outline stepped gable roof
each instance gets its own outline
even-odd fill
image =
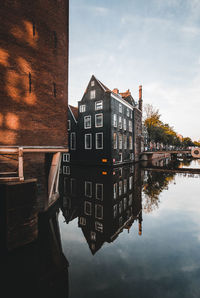
[[[70,107],[71,112],[76,120],[78,120],[78,108],[73,106],[69,105],[69,109]]]

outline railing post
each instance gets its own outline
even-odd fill
[[[19,147],[18,160],[18,171],[19,179],[20,181],[24,181],[23,165],[23,147]]]

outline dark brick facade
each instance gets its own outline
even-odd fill
[[[42,0],[38,1],[22,0],[2,0],[1,5],[0,16],[1,20],[0,33],[1,44],[0,45],[0,145],[47,146],[67,146],[67,120],[68,84],[68,0]]]

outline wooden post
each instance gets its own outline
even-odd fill
[[[18,163],[18,171],[19,179],[20,181],[24,181],[23,165],[23,147],[19,147]]]

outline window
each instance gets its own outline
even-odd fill
[[[122,149],[122,134],[120,132],[119,137],[119,149]]]
[[[122,113],[122,106],[123,105],[119,104],[119,112]]]
[[[91,90],[90,93],[90,99],[94,99],[96,96],[96,90]]]
[[[86,129],[91,128],[91,116],[85,116],[84,119],[84,128]]]
[[[113,149],[117,149],[117,133],[113,133]]]
[[[84,217],[80,217],[79,220],[79,224],[83,226],[86,225],[86,218]]]
[[[95,224],[95,229],[100,232],[103,232],[103,224],[99,222],[96,221]]]
[[[91,236],[91,240],[94,241],[96,241],[96,232],[91,231],[90,236]]]
[[[92,79],[91,84],[92,87],[95,86],[95,81],[93,80]]]
[[[127,109],[127,117],[131,116],[130,115],[130,111],[128,107]]]
[[[95,127],[103,127],[103,114],[96,114],[95,117]]]
[[[69,175],[70,173],[70,167],[68,166],[63,166],[63,174],[65,174]]]
[[[129,178],[129,190],[131,190],[133,185],[133,177],[131,175]]]
[[[132,140],[132,136],[129,136],[129,149],[132,150],[133,148]]]
[[[86,105],[80,105],[79,108],[79,112],[82,113],[86,111]]]
[[[84,213],[87,215],[91,215],[92,211],[92,206],[91,202],[85,201],[84,204]]]
[[[75,150],[76,148],[76,133],[74,132],[70,134],[70,146],[71,150]]]
[[[71,120],[68,120],[68,131],[72,130],[71,129]]]
[[[96,133],[96,149],[103,149],[103,133]]]
[[[70,193],[73,195],[77,194],[76,193],[77,186],[76,188],[76,186],[77,182],[76,184],[76,179],[72,178],[70,180]]]
[[[123,117],[119,116],[119,124],[118,122],[119,129],[122,129],[122,118]]]
[[[113,213],[114,219],[117,215],[117,205],[114,205],[113,208]]]
[[[122,181],[119,181],[119,196],[122,195]]]
[[[96,184],[96,199],[101,200],[103,200],[103,184]]]
[[[129,120],[129,132],[132,132],[132,122],[133,121]]]
[[[123,206],[124,210],[126,210],[127,204],[127,197],[124,197],[123,200]]]
[[[123,122],[125,123],[123,123],[124,125],[124,130],[128,129],[127,128],[127,123],[125,118]]]
[[[124,195],[127,191],[127,179],[124,179]]]
[[[102,100],[100,101],[95,102],[95,110],[99,110],[103,109],[103,101]]]
[[[122,136],[124,137],[124,149],[127,149],[127,136],[126,135]]]
[[[92,135],[90,134],[85,134],[85,149],[92,149]]]
[[[131,194],[130,193],[129,198],[128,205],[131,206],[132,204],[133,199],[133,195]]]
[[[115,200],[117,197],[117,184],[116,182],[113,186],[113,196]]]
[[[68,153],[64,153],[63,156],[63,162],[70,162],[70,154]]]
[[[103,206],[101,205],[95,204],[95,217],[98,219],[103,219]]]
[[[122,201],[120,201],[119,204],[119,214],[123,213],[122,212]]]
[[[122,161],[122,153],[119,153],[120,161],[121,163]]]
[[[113,126],[116,127],[117,127],[117,115],[115,114],[113,114]]]
[[[92,182],[86,181],[85,182],[85,196],[88,197],[92,197]]]

